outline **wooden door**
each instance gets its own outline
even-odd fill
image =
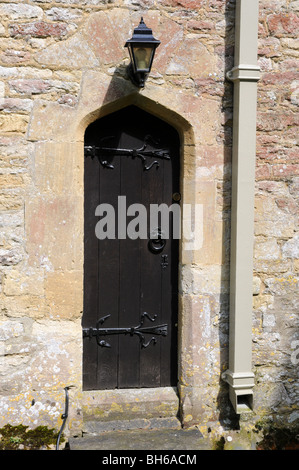
[[[152,205],[166,204],[168,208],[179,203],[179,138],[177,132],[165,122],[134,106],[130,106],[94,122],[87,128],[85,136],[85,160],[84,183],[85,187],[84,291],[83,334],[83,386],[85,390],[173,386],[177,384],[177,368],[178,252],[179,240],[173,236],[172,211],[170,211],[169,238],[161,232],[160,221],[157,227],[152,227],[150,217]],[[113,239],[113,223],[104,223],[113,208],[115,215],[115,227]],[[135,219],[142,214],[133,211],[138,203],[144,207],[143,218]],[[124,228],[123,216],[129,211]],[[144,227],[144,210],[146,214],[146,227]],[[155,233],[149,233],[152,228],[157,229]],[[101,226],[101,231],[95,229]]]

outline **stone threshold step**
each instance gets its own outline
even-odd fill
[[[68,444],[70,450],[99,450],[97,451],[121,450],[125,451],[138,450],[150,451],[155,450],[211,450],[209,442],[204,439],[201,433],[197,428],[187,429],[154,429],[144,428],[142,429],[120,430],[108,431],[97,434],[86,434],[79,438],[70,438]]]
[[[117,420],[109,421],[91,420],[84,422],[83,429],[83,434],[91,435],[95,435],[106,432],[115,431],[148,430],[171,429],[181,429],[181,422],[175,417],[169,417],[167,418],[153,418],[149,419],[143,418],[139,418],[128,420]]]
[[[131,389],[99,390],[95,391],[84,391],[82,403],[83,415],[84,422],[93,421],[126,421],[136,419],[141,419],[164,418],[177,416],[179,411],[179,401],[177,389],[173,387],[161,387],[163,388]]]

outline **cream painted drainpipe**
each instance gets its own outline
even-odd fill
[[[252,371],[252,305],[253,265],[254,209],[256,138],[257,82],[260,77],[260,69],[257,64],[258,18],[258,0],[237,0],[236,5],[235,32],[235,66],[227,75],[228,79],[234,83],[233,145],[232,158],[232,196],[231,229],[230,291],[229,344],[229,369],[222,374],[222,378],[229,384],[229,394],[231,402],[237,414],[253,410],[253,400],[254,375]]]

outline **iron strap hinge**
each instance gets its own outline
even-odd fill
[[[111,315],[107,315],[98,320],[95,328],[91,327],[87,328],[83,328],[83,338],[87,337],[91,338],[96,336],[97,344],[102,347],[106,347],[110,348],[112,346],[106,341],[100,338],[103,336],[108,335],[123,334],[132,336],[137,335],[140,340],[141,347],[144,348],[148,347],[150,343],[156,343],[158,339],[153,336],[150,340],[146,342],[144,335],[147,334],[167,336],[168,325],[164,324],[155,326],[145,327],[143,325],[145,317],[154,322],[157,316],[156,314],[153,319],[147,312],[142,312],[139,325],[134,327],[124,328],[100,328],[99,326],[103,324]]]
[[[130,156],[133,158],[137,157],[141,159],[144,170],[150,170],[156,164],[159,168],[159,163],[157,160],[153,161],[149,164],[147,164],[147,157],[154,158],[170,160],[169,149],[148,149],[148,144],[150,141],[154,142],[154,140],[151,136],[147,135],[141,148],[137,149],[128,149],[116,148],[100,146],[89,146],[87,145],[84,147],[86,156],[90,156],[93,158],[97,157],[102,166],[110,169],[114,169],[114,166],[111,161],[108,161],[110,156],[110,159],[117,155],[122,156]],[[101,139],[100,143],[108,139],[114,138],[113,136]]]

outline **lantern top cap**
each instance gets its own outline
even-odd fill
[[[141,20],[137,28],[134,29],[134,32],[132,38],[127,41],[125,45],[126,48],[130,45],[128,44],[141,43],[149,43],[156,46],[157,48],[160,43],[161,42],[153,37],[152,33],[152,29],[148,28],[144,22],[143,17],[141,17]]]

